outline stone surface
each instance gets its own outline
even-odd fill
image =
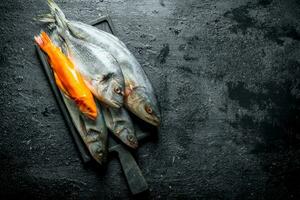
[[[143,145],[136,154],[140,166],[150,187],[150,192],[142,195],[143,199],[191,199],[300,199],[300,104],[299,100],[300,96],[300,3],[296,0],[227,0],[223,1],[209,0],[139,0],[120,0],[116,1],[104,0],[83,1],[73,0],[58,2],[69,19],[88,21],[100,15],[110,14],[118,35],[127,45],[141,63],[153,84],[157,94],[163,117],[158,140]],[[33,35],[39,32],[42,26],[33,21],[33,17],[48,11],[45,0],[10,0],[0,2],[0,70],[1,129],[0,140],[0,199],[7,199],[20,196],[24,199],[123,199],[132,198],[117,160],[113,158],[104,172],[96,167],[83,166],[59,110],[37,57],[33,44]]]

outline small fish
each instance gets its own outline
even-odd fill
[[[159,126],[160,122],[160,113],[151,83],[150,82],[141,66],[136,59],[128,49],[125,44],[116,37],[111,34],[107,33],[87,24],[80,22],[67,20],[63,12],[53,0],[48,0],[48,4],[52,12],[39,20],[43,22],[55,23],[57,27],[67,27],[70,33],[75,37],[81,40],[83,40],[101,47],[111,53],[119,64],[124,76],[125,84],[125,97],[124,102],[126,107],[132,112],[140,118],[155,126]]]
[[[138,147],[138,141],[135,135],[135,132],[132,121],[130,117],[125,108],[118,108],[120,109],[106,107],[102,107],[102,112],[108,129],[117,137],[124,143],[128,146],[135,149]]]
[[[54,45],[49,37],[45,32],[41,32],[39,36],[34,37],[35,41],[39,46],[48,56],[50,64],[54,72],[54,76],[58,87],[62,90],[64,94],[73,100],[76,104],[81,112],[91,119],[95,119],[97,116],[97,108],[92,94],[85,84],[81,76],[75,69],[74,65],[69,58],[64,55],[60,49],[55,45]]]

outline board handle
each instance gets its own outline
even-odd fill
[[[135,160],[131,154],[130,152],[120,145],[119,146],[116,150],[117,151],[120,162],[125,176],[129,187],[133,195],[138,194],[148,190],[148,185],[144,177],[143,176],[141,171]]]

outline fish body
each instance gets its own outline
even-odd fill
[[[102,110],[103,115],[108,129],[117,137],[124,143],[128,146],[135,149],[138,147],[138,143],[137,139],[135,135],[135,132],[132,121],[130,117],[125,108],[121,108],[117,109],[115,108],[103,107]]]
[[[106,105],[117,108],[121,107],[123,105],[124,83],[124,78],[121,70],[118,63],[112,55],[103,48],[79,39],[74,37],[65,30],[64,34],[60,33],[66,42],[66,47],[67,53],[75,64],[77,69],[82,76],[87,86],[95,96],[97,98]]]
[[[78,107],[81,112],[85,114],[88,118],[95,119],[97,116],[97,108],[92,94],[85,84],[80,74],[77,72],[73,63],[70,59],[63,54],[59,47],[53,44],[53,43],[49,37],[44,31],[39,36],[35,36],[35,41],[39,46],[48,56],[50,64],[53,70],[55,79],[58,86],[64,93],[66,95],[74,101]]]
[[[48,0],[48,4],[52,13],[44,17],[41,21],[51,23],[55,23],[57,27],[64,27],[68,29],[73,36],[79,39],[96,45],[108,51],[116,60],[119,64],[123,74],[125,82],[125,94],[124,102],[126,107],[137,116],[142,119],[153,125],[158,126],[160,122],[160,113],[155,95],[151,84],[144,71],[139,63],[123,42],[111,34],[107,33],[87,24],[80,22],[67,20],[62,11],[53,0]]]

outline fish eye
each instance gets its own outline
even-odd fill
[[[145,110],[148,114],[152,114],[153,112],[152,108],[149,106],[145,106]]]
[[[120,94],[121,94],[121,89],[119,87],[115,87],[117,88],[114,88],[115,93]]]

